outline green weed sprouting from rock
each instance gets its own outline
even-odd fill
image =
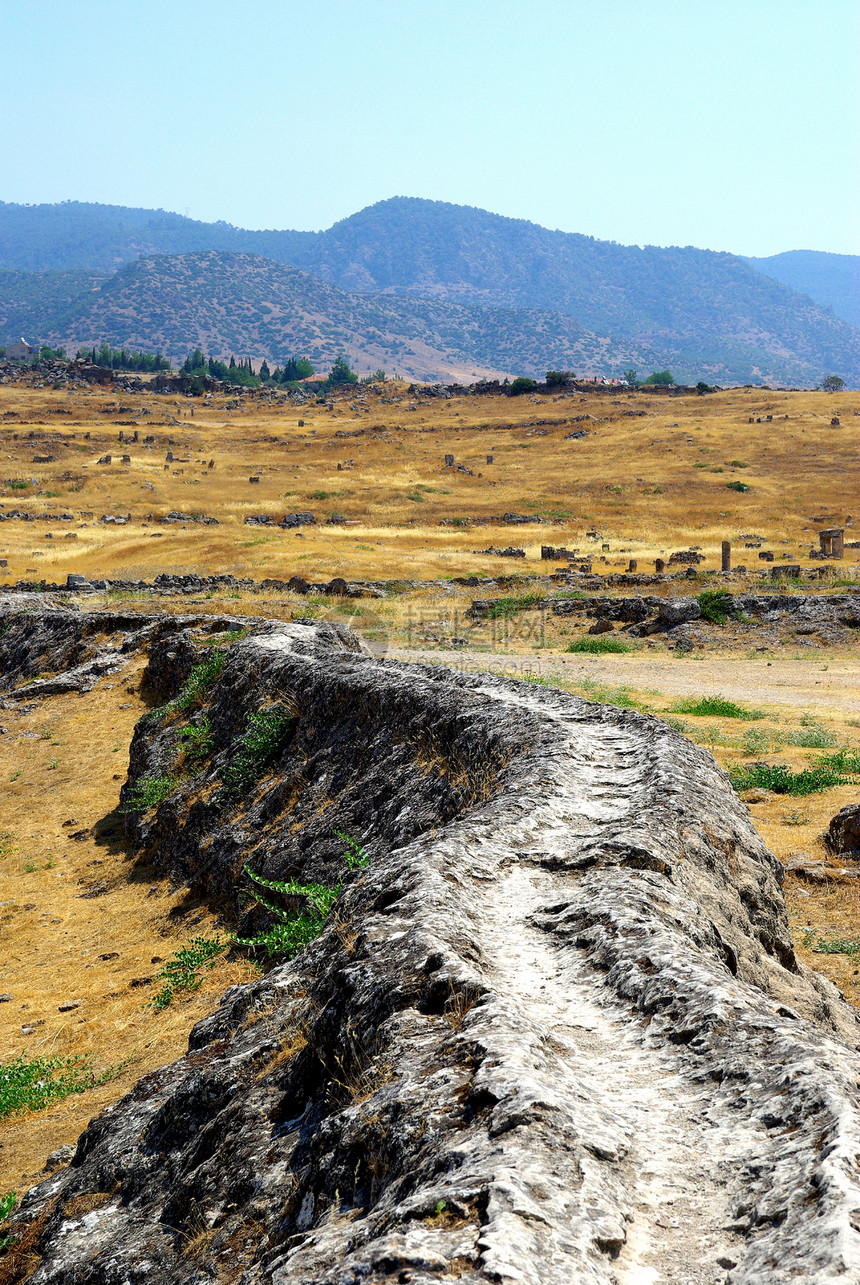
[[[224,770],[222,775],[226,792],[234,796],[246,793],[276,760],[291,736],[297,717],[294,711],[282,705],[278,705],[266,710],[257,712],[249,717],[247,727],[239,741],[238,751],[232,761]]]
[[[166,962],[157,975],[157,980],[164,982],[162,988],[149,1003],[150,1007],[161,1011],[169,1005],[178,991],[191,992],[197,990],[202,983],[201,969],[212,969],[219,955],[228,948],[229,943],[223,940],[216,934],[214,938],[195,937],[182,947]]]
[[[93,1070],[90,1055],[31,1057],[23,1053],[0,1064],[0,1120],[26,1110],[39,1110],[69,1095],[82,1092],[105,1083],[121,1070],[121,1066],[110,1068],[98,1073]]]
[[[136,812],[144,812],[156,807],[162,802],[177,788],[181,781],[180,777],[173,775],[141,777],[132,788],[126,806],[122,809],[123,813]]]
[[[250,938],[233,938],[237,943],[251,948],[264,950],[269,957],[292,958],[319,936],[343,885],[303,884],[295,880],[268,880],[253,872],[246,864],[243,871],[256,886],[254,898],[273,915],[276,921],[272,927]],[[345,832],[334,831],[347,844],[343,856],[348,868],[352,871],[366,867],[370,859],[364,847]],[[280,904],[259,890],[275,893],[289,904]]]
[[[712,623],[724,626],[730,616],[734,615],[732,595],[724,590],[705,590],[696,597],[700,607],[702,618]]]
[[[185,712],[202,704],[203,698],[222,674],[227,658],[227,651],[222,648],[217,648],[201,662],[192,668],[186,681],[177,697],[165,708],[170,711]]]
[[[246,865],[243,871],[257,886],[276,893],[292,905],[280,905],[257,889],[254,894],[257,901],[268,909],[277,921],[272,927],[251,938],[235,938],[237,943],[250,947],[263,949],[270,957],[281,956],[292,958],[314,940],[322,930],[327,916],[342,888],[340,882],[333,887],[319,884],[302,884],[294,880],[284,881],[268,880],[256,874]],[[304,901],[304,908],[298,904]]]
[[[190,764],[195,764],[211,756],[217,748],[217,741],[209,719],[205,715],[198,718],[197,722],[179,729],[178,735],[183,744],[184,754],[186,762]]]
[[[345,832],[338,830],[334,833],[348,845],[343,854],[350,871],[366,867],[369,863],[370,858],[363,846]]]
[[[0,1224],[4,1223],[14,1209],[17,1197],[15,1192],[9,1192],[0,1197]],[[14,1236],[4,1236],[0,1235],[0,1251],[3,1251],[11,1246],[15,1240]]]
[[[227,657],[227,651],[222,648],[217,648],[201,662],[192,668],[186,681],[178,694],[172,701],[144,716],[148,719],[162,719],[173,713],[185,712],[201,706],[205,696],[223,672]]]

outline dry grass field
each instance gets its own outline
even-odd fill
[[[366,641],[400,658],[506,672],[668,718],[727,766],[759,758],[805,768],[832,747],[860,748],[860,645],[830,648],[790,640],[758,652],[743,629],[727,628],[705,651],[682,657],[649,638],[624,655],[571,655],[564,650],[586,625],[537,613],[467,626],[462,612],[482,591],[449,583],[454,575],[545,575],[541,543],[579,547],[606,574],[697,544],[718,569],[720,540],[731,539],[751,573],[734,577],[729,587],[758,586],[760,565],[742,538],[755,532],[765,548],[806,564],[820,525],[860,524],[857,490],[860,396],[735,390],[703,397],[653,394],[433,400],[394,385],[380,395],[358,391],[300,410],[247,401],[231,411],[223,398],[186,400],[152,395],[0,387],[0,506],[36,514],[70,513],[71,522],[0,521],[0,580],[63,580],[70,571],[102,578],[151,578],[163,571],[319,580],[411,578],[436,582],[411,593],[358,601],[239,592],[164,599],[121,597],[123,609],[330,617],[350,622]],[[157,1012],[148,1006],[162,962],[191,937],[221,930],[217,909],[187,901],[183,892],[129,861],[116,804],[134,724],[143,712],[137,660],[88,695],[47,697],[32,712],[0,712],[0,917],[5,1003],[0,1004],[0,1062],[13,1055],[92,1054],[95,1070],[119,1068],[111,1081],[38,1112],[4,1120],[0,1153],[0,1192],[25,1189],[51,1149],[74,1140],[89,1118],[145,1073],[184,1052],[188,1030],[230,983],[253,974],[250,963],[219,961],[197,990]],[[799,954],[860,1004],[860,977],[853,953],[816,954],[818,939],[860,938],[858,880],[817,884],[788,876],[786,891]],[[801,850],[823,859],[820,836],[835,810],[858,797],[858,786],[847,784],[799,798],[780,795],[749,805],[753,822],[775,854],[786,860]],[[702,694],[724,696],[763,715],[754,720],[689,716],[674,707]],[[245,526],[247,515],[312,510],[318,523],[295,531]],[[541,525],[467,525],[464,520],[513,512],[544,517]],[[219,525],[159,523],[170,510],[213,516]],[[476,550],[523,544],[528,557],[512,561]],[[852,583],[860,551],[848,549],[840,578]],[[131,515],[124,527],[99,522],[103,514]],[[80,601],[85,608],[116,600],[109,594]],[[471,472],[445,467],[446,453]],[[457,650],[446,650],[456,634],[468,640]]]
[[[262,577],[432,578],[540,569],[540,544],[561,544],[596,554],[596,570],[616,570],[637,557],[641,569],[674,549],[697,545],[717,567],[720,541],[756,532],[770,542],[776,556],[802,557],[816,538],[813,516],[840,525],[856,508],[860,394],[785,393],[738,389],[703,397],[648,394],[427,398],[392,384],[381,394],[356,391],[301,410],[247,400],[233,410],[222,396],[209,401],[152,394],[117,394],[101,388],[75,393],[14,385],[0,389],[0,501],[6,509],[72,514],[72,523],[0,524],[4,578],[64,579],[69,572],[146,579],[163,570]],[[248,515],[314,511],[318,524],[295,531],[244,526]],[[542,525],[442,526],[443,519],[487,518],[509,512],[542,516]],[[219,526],[158,524],[170,510],[213,516]],[[516,562],[476,551],[512,544],[525,546],[527,558]],[[103,514],[131,515],[125,527],[100,524]],[[118,434],[132,435],[137,425],[138,443],[120,444]],[[327,523],[333,513],[347,519],[342,526]],[[743,494],[729,487],[734,481],[750,486]],[[846,566],[860,560],[849,549]]]

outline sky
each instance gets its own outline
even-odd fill
[[[42,0],[38,5],[0,0],[0,200],[28,203],[76,200],[159,208],[248,228],[322,229],[372,203],[393,196],[418,196],[482,208],[556,228],[629,244],[690,245],[756,256],[803,248],[860,254],[860,3],[856,0],[367,0],[230,0]]]

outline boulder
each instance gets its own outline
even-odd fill
[[[853,856],[860,860],[860,803],[854,803],[845,806],[831,819],[827,834],[827,845],[833,853]]]
[[[658,618],[662,625],[669,628],[701,618],[701,609],[697,599],[677,597],[664,600],[658,608]]]

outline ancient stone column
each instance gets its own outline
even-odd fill
[[[454,463],[454,456],[451,454],[445,454],[445,465],[448,467],[453,467]]]
[[[665,561],[661,558],[656,558],[655,561],[655,573],[660,574],[664,573],[665,569]]]
[[[629,572],[636,572],[637,570],[638,564],[636,559],[630,559],[628,569]]]
[[[723,540],[721,546],[721,568],[723,572],[731,572],[731,545],[729,541]]]
[[[490,454],[486,455],[486,460],[487,464],[492,464],[494,461],[494,456]]]

